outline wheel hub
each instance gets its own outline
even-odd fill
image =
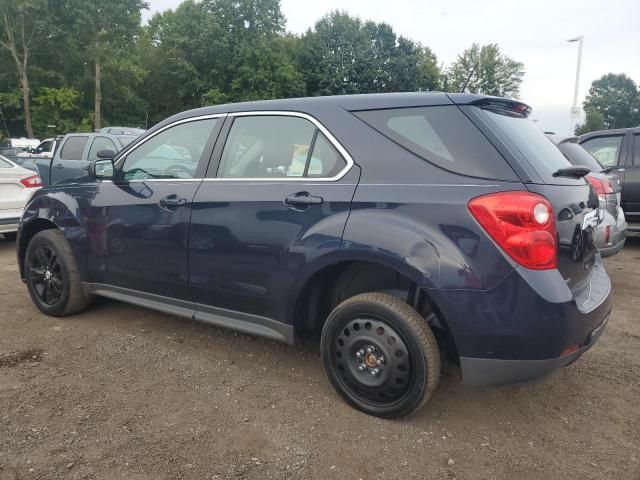
[[[378,376],[382,372],[384,363],[384,357],[381,351],[374,345],[368,345],[355,352],[355,355],[358,362],[358,370],[363,373],[368,373],[374,376]]]

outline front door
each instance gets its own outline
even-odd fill
[[[240,312],[246,316],[236,316],[234,327],[282,339],[272,321],[285,322],[288,316],[286,299],[295,291],[307,271],[324,262],[337,257],[343,230],[360,172],[346,153],[326,130],[313,119],[302,114],[265,112],[258,114],[229,114],[221,139],[227,134],[225,142],[220,141],[213,158],[220,157],[218,169],[210,167],[205,180],[194,198],[190,238],[190,288],[197,306],[196,318],[214,322],[223,317],[234,317],[229,311]]]
[[[187,287],[188,277],[187,244],[192,201],[204,174],[222,120],[215,116],[179,122],[164,128],[136,145],[117,161],[114,181],[102,181],[91,204],[87,221],[91,252],[89,263],[91,281],[101,288],[119,288],[124,295],[142,292],[175,300],[191,301]]]

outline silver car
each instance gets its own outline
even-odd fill
[[[26,204],[36,190],[41,187],[41,181],[38,175],[32,171],[19,166],[4,157],[0,156],[0,234],[3,234],[6,239],[11,240],[15,239],[18,228],[19,221]]]
[[[604,167],[588,152],[577,143],[578,137],[564,137],[553,134],[546,135],[553,141],[569,160],[573,164],[589,167],[592,171],[586,177],[594,188],[599,198],[601,212],[603,220],[596,229],[596,245],[602,257],[612,256],[623,248],[627,237],[627,222],[621,206],[621,185],[619,177],[615,174],[603,173]]]

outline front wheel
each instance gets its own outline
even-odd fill
[[[83,288],[81,276],[71,249],[60,230],[52,229],[39,232],[30,240],[26,250],[24,269],[28,290],[34,304],[44,313],[48,315],[62,317],[81,311],[89,304],[89,298]]]
[[[436,389],[440,374],[440,356],[436,340],[425,319],[414,309],[400,299],[384,293],[366,293],[349,298],[337,306],[330,314],[323,328],[321,340],[321,352],[324,367],[332,384],[345,400],[357,409],[372,415],[388,418],[400,417],[416,411],[426,403]]]

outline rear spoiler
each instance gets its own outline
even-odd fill
[[[505,114],[525,118],[529,117],[532,111],[531,107],[521,102],[497,97],[487,97],[470,102],[471,105],[474,105],[484,109],[494,111],[497,113]]]

